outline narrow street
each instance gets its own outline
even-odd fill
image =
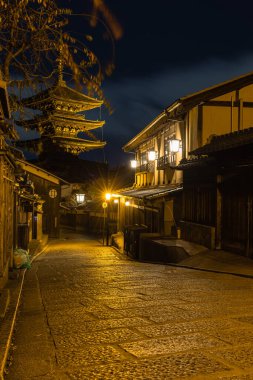
[[[253,280],[234,276],[132,261],[110,247],[103,247],[97,241],[87,240],[63,239],[51,244],[47,250],[34,262],[31,270],[27,270],[21,304],[14,335],[12,356],[7,380],[43,379],[47,380],[140,379],[204,379],[253,380]]]

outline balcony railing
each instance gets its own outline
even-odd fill
[[[150,163],[143,164],[139,166],[137,166],[136,171],[137,172],[154,172],[154,168],[155,168],[154,162],[148,162]]]
[[[157,164],[157,169],[159,170],[163,170],[167,168],[168,167],[172,167],[172,168],[176,166],[176,158],[174,154],[173,155],[169,155],[163,156],[159,158],[158,157]]]

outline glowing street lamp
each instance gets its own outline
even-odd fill
[[[128,202],[127,200],[125,203],[125,206],[129,206],[130,204],[129,200]]]
[[[105,200],[109,201],[111,198],[111,193],[106,193],[105,196]]]

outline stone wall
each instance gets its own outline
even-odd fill
[[[181,234],[181,238],[185,240],[193,242],[204,246],[210,249],[215,249],[215,227],[189,222],[184,221],[180,221]]]

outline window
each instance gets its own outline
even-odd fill
[[[169,137],[165,137],[164,150],[165,157],[169,158],[168,159],[169,164],[174,165],[176,164],[176,153],[171,152],[170,149],[170,141],[171,139],[175,139],[175,135],[170,135]]]
[[[146,152],[142,152],[140,156],[140,163],[141,165],[146,164],[147,164],[147,156]]]

